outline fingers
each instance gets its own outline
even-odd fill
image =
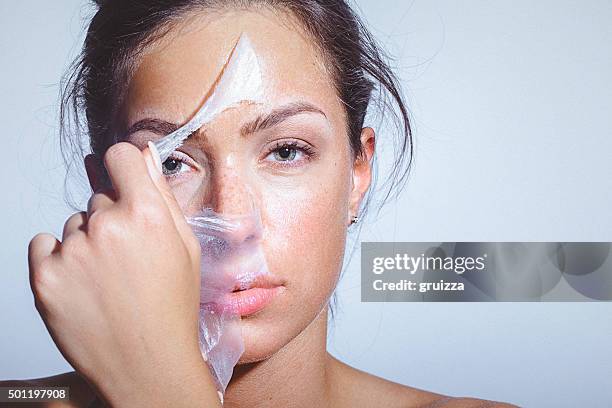
[[[87,219],[87,214],[84,212],[80,212],[72,215],[66,222],[64,226],[62,237],[62,241],[65,241],[68,236],[80,230],[80,231],[85,232],[85,230]]]
[[[126,142],[120,142],[110,147],[104,156],[104,164],[107,170],[110,180],[119,200],[123,199],[135,202],[144,198],[149,197],[154,185],[150,177],[147,177],[148,169],[141,152],[136,146]]]
[[[58,250],[61,244],[53,235],[46,233],[39,233],[31,240],[28,249],[28,259],[30,270],[31,274],[41,262]]]
[[[51,255],[58,251],[61,246],[60,242],[52,235],[47,233],[39,233],[31,240],[28,249],[29,280],[31,289],[34,296],[35,303],[38,310],[39,310],[38,296],[41,283],[44,283],[48,278],[49,265],[48,261],[51,257]],[[46,268],[44,262],[47,259]]]
[[[148,147],[143,152],[152,180],[165,202],[170,212],[176,226],[181,234],[192,234],[191,230],[186,223],[184,215],[171,189],[161,171],[161,162],[158,151],[153,143],[149,142]]]
[[[88,219],[94,212],[99,211],[106,208],[110,208],[114,204],[117,199],[116,194],[113,190],[101,190],[91,196],[87,204],[87,215]]]
[[[150,142],[147,148],[142,151],[128,143],[118,143],[110,147],[104,157],[104,162],[116,195],[119,201],[124,199],[136,203],[153,199],[154,196],[161,197],[174,222],[174,224],[181,235],[186,241],[195,241],[192,230],[187,224],[183,213],[171,189],[162,173],[160,157],[155,146]],[[112,204],[112,197],[107,193],[107,198],[96,194],[88,208],[88,214],[95,212],[97,208],[103,207]]]

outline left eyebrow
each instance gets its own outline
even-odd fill
[[[320,114],[327,118],[324,112],[316,106],[306,102],[294,102],[282,107],[275,109],[268,113],[260,115],[255,119],[245,124],[241,128],[240,133],[243,137],[265,129],[267,129],[277,125],[293,116],[304,113],[315,113]]]

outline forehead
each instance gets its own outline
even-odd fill
[[[265,103],[273,104],[298,100],[313,102],[331,114],[341,106],[330,77],[325,68],[323,61],[309,36],[301,30],[299,25],[286,14],[265,9],[249,11],[198,12],[174,26],[164,37],[150,45],[140,58],[129,85],[124,108],[124,118],[128,125],[145,116],[153,116],[182,123],[188,120],[201,105],[223,68],[231,51],[241,34],[247,34],[258,58],[263,77]]]

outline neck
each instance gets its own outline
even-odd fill
[[[226,391],[224,406],[229,408],[250,407],[277,407],[281,406],[292,407],[325,407],[329,405],[328,378],[328,369],[329,359],[326,349],[327,327],[327,306],[322,311],[308,327],[276,353],[263,361],[235,366],[233,378]]]

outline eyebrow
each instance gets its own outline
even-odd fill
[[[304,113],[315,113],[320,114],[326,118],[328,118],[321,109],[307,102],[295,102],[273,110],[267,114],[263,114],[242,126],[240,132],[243,137],[265,129],[271,128],[296,115]]]
[[[126,138],[130,135],[139,131],[144,130],[150,131],[156,134],[163,136],[167,135],[175,131],[179,128],[178,124],[159,119],[151,118],[146,118],[141,120],[140,120],[130,126],[125,136]]]
[[[240,130],[240,133],[243,137],[275,126],[292,117],[304,113],[314,113],[319,114],[327,118],[326,114],[321,109],[310,103],[304,102],[294,102],[275,109],[268,113],[263,114],[251,121],[243,125]],[[126,138],[132,134],[142,130],[146,130],[162,136],[168,135],[181,127],[178,124],[160,119],[152,118],[145,118],[131,125],[127,131],[125,137]]]

